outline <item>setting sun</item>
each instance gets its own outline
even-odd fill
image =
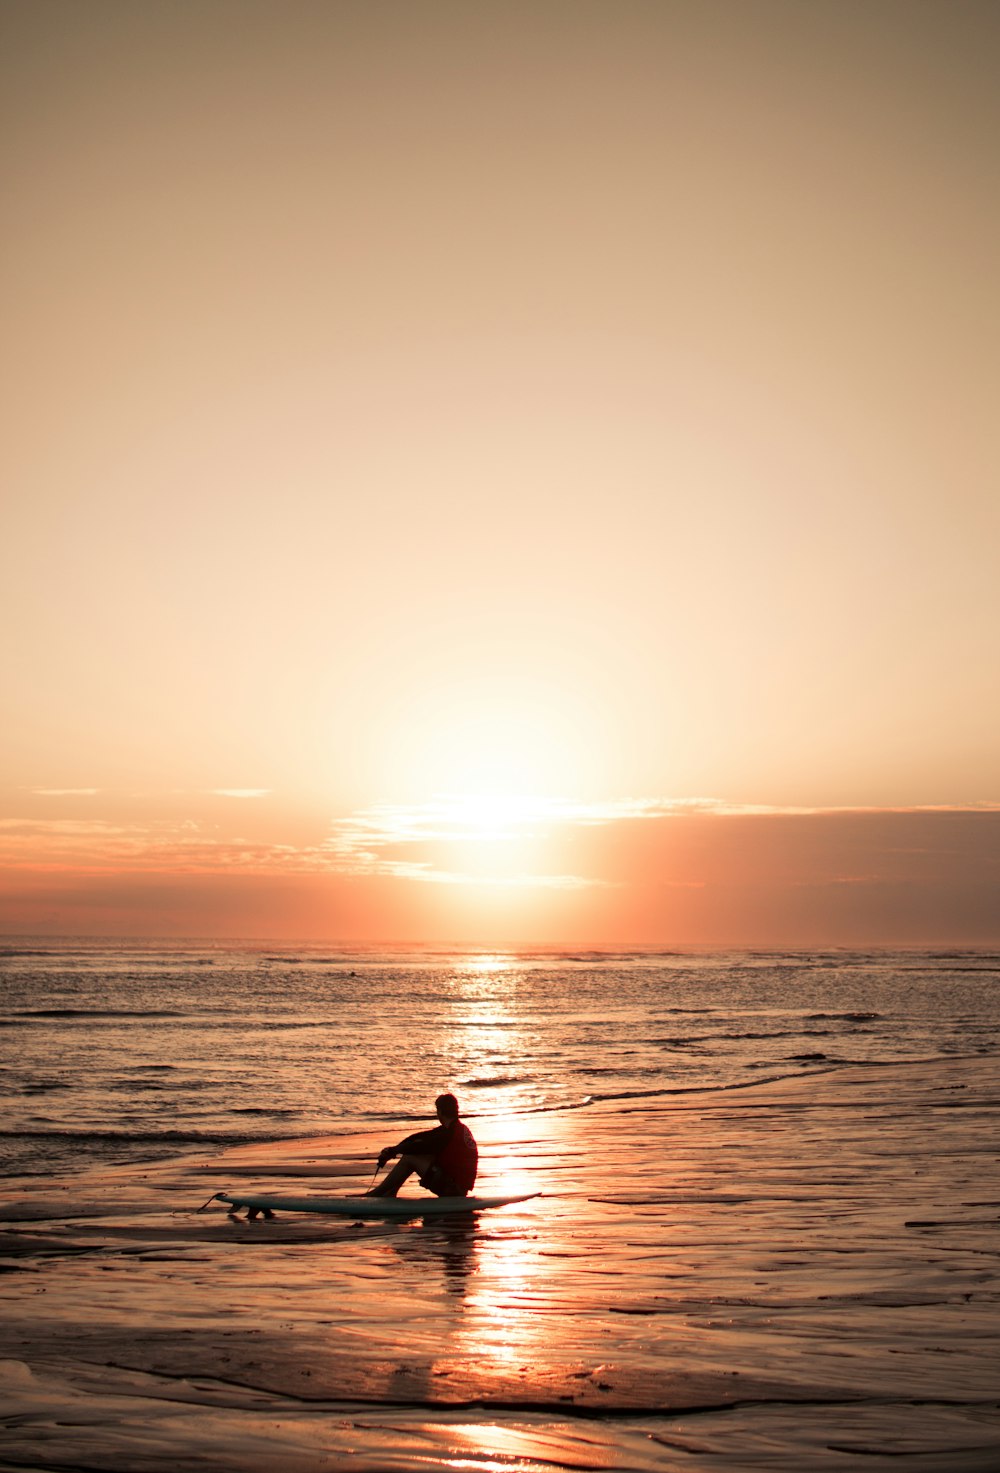
[[[481,793],[450,796],[442,800],[442,809],[455,829],[456,837],[483,842],[509,839],[529,824],[538,820],[551,806],[544,801],[506,793]]]

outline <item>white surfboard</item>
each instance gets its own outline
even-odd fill
[[[277,1211],[307,1212],[347,1217],[356,1221],[364,1219],[405,1219],[419,1217],[466,1214],[530,1200],[541,1194],[535,1193],[514,1196],[401,1198],[397,1197],[300,1197],[265,1194],[231,1193],[216,1193],[212,1199],[228,1204],[232,1216],[244,1207],[250,1220],[261,1214],[271,1216]]]

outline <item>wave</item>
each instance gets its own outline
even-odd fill
[[[727,1040],[745,1040],[756,1041],[782,1038],[805,1037],[829,1037],[831,1029],[813,1029],[791,1028],[771,1031],[740,1031],[722,1032],[714,1036]]]
[[[178,1018],[186,1016],[185,1012],[172,1009],[144,1009],[140,1010],[100,1008],[69,1008],[60,1008],[19,1010],[12,1015],[13,1022],[42,1019],[79,1018]]]
[[[458,1082],[458,1087],[472,1089],[510,1086],[531,1082],[531,1076],[523,1075],[497,1075],[495,1076],[476,1076]]]
[[[993,951],[980,951],[974,947],[963,950],[955,951],[948,951],[928,950],[923,954],[928,958],[934,960],[966,960],[972,958],[991,961],[1000,962],[1000,953]]]
[[[946,970],[946,975],[951,975],[957,973],[970,973],[990,976],[1000,974],[1000,967],[994,964],[982,966],[960,965],[949,965]],[[928,971],[928,966],[914,966],[912,967],[899,967],[899,971]]]
[[[591,1097],[594,1102],[607,1103],[616,1101],[696,1094],[711,1094],[755,1089],[769,1084],[801,1079],[803,1075],[802,1069],[791,1072],[781,1072],[750,1080],[744,1080],[713,1084],[704,1084],[677,1086],[667,1086],[657,1089],[598,1094]],[[824,1058],[825,1067],[810,1071],[810,1077],[836,1072],[843,1065],[861,1065],[871,1061],[849,1060],[838,1060]],[[747,1068],[774,1067],[761,1064],[750,1064]]]
[[[712,1084],[665,1086],[659,1089],[590,1095],[584,1103],[608,1103],[620,1099],[625,1100],[696,1094],[705,1095],[754,1089],[771,1084],[803,1079],[804,1075],[801,1067],[792,1072],[781,1072],[749,1080],[742,1080]],[[941,1056],[933,1055],[891,1059],[857,1059],[816,1056],[800,1056],[799,1063],[814,1063],[818,1066],[805,1071],[809,1078],[838,1073],[845,1068],[888,1070],[907,1067],[921,1063],[937,1063]],[[752,1069],[774,1067],[762,1062],[745,1066]],[[860,1106],[867,1108],[863,1101],[858,1101]],[[953,1057],[967,1057],[963,1053]]]
[[[344,1021],[325,1018],[316,1019],[256,1017],[236,1008],[206,1008],[198,1013],[189,1009],[132,1009],[67,1007],[61,1008],[20,1010],[0,1020],[0,1026],[15,1027],[65,1020],[124,1021],[132,1019],[165,1020],[180,1028],[202,1028],[207,1025],[219,1029],[236,1029],[267,1032],[290,1030],[327,1029],[342,1027]],[[354,1026],[362,1026],[365,1020],[355,1020]]]
[[[874,1012],[857,1011],[859,1012],[835,1013],[818,1012],[806,1015],[808,1021],[849,1021],[854,1022],[885,1021],[884,1015]]]
[[[173,1081],[155,1079],[142,1079],[124,1078],[108,1081],[106,1087],[110,1093],[160,1093],[174,1090],[175,1086]]]
[[[780,1039],[815,1038],[830,1037],[832,1029],[820,1029],[790,1028],[770,1031],[721,1031],[704,1034],[674,1036],[670,1035],[656,1036],[641,1040],[645,1044],[681,1049],[695,1047],[720,1041],[758,1041]]]
[[[480,1027],[496,1030],[509,1029],[518,1030],[523,1027],[524,1018],[510,1019],[496,1019],[474,1016],[460,1020],[463,1026]],[[448,1001],[447,997],[442,997],[442,1001]]]
[[[0,1131],[0,1141],[68,1142],[83,1145],[87,1144],[141,1146],[231,1146],[285,1140],[285,1133],[266,1133],[233,1131],[197,1131],[171,1130],[159,1132],[149,1131],[101,1130],[73,1130],[62,1127],[43,1130]],[[330,1133],[312,1132],[296,1139],[305,1139]],[[268,1111],[272,1115],[290,1112]]]

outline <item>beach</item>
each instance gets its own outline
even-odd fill
[[[248,0],[1,0],[6,427],[0,589],[6,635],[0,756],[0,1473],[1000,1473],[1000,512],[996,393],[1000,0],[618,0],[491,4]],[[435,1217],[411,1177],[412,1216],[370,1217],[358,1205],[408,1138],[437,1125],[426,1180],[464,1187],[478,1141],[477,1194],[505,1201]],[[250,1221],[249,1197],[293,1199]],[[351,1204],[341,1215],[301,1206],[311,1196]]]
[[[1000,4],[981,0],[657,0],[504,4],[246,0],[1,0],[6,427],[0,589],[6,635],[0,756],[0,1473],[1000,1473],[1000,621],[996,292]],[[451,1192],[468,1181],[478,1141],[477,1194],[504,1202],[435,1217],[411,1177],[412,1216],[365,1216],[358,1199],[441,1113],[424,1178]],[[277,1215],[247,1217],[249,1197],[286,1198]]]
[[[387,1127],[331,1137],[243,1145],[211,1155],[88,1171],[60,1184],[23,1178],[2,1204],[0,1307],[4,1430],[0,1466],[7,1469],[345,1469],[498,1468],[991,1470],[1000,1465],[1000,1367],[996,1353],[1000,1195],[996,1129],[1000,1094],[992,1059],[966,1057],[847,1067],[733,1089],[594,1103],[582,1109],[493,1117],[476,1125],[484,1160],[477,1191],[540,1191],[537,1199],[450,1222],[352,1223],[303,1214],[245,1223],[206,1198],[225,1189],[335,1193],[364,1191]]]

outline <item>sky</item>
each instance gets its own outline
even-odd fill
[[[1000,944],[1000,499],[997,479],[1000,13],[991,0],[384,0],[0,0],[0,144],[3,433],[0,544],[0,933],[281,937],[499,945]]]

